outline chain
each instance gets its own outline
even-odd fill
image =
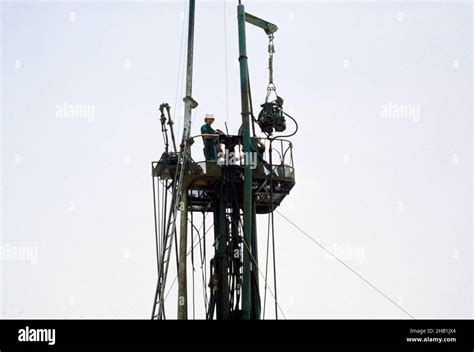
[[[273,42],[274,38],[273,34],[269,34],[268,36],[269,40],[268,49],[269,57],[268,61],[269,77],[269,85],[268,83],[267,91],[266,102],[268,102],[269,97],[272,92],[275,92],[276,95],[276,88],[273,81],[273,56],[275,52],[274,44]]]
[[[274,38],[273,34],[269,34],[269,43],[268,45],[269,61],[268,67],[269,71],[269,84],[273,84],[273,54],[275,53],[274,44],[273,42]]]

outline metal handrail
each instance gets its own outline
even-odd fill
[[[279,163],[273,163],[272,169],[276,169],[276,167],[283,166],[289,167],[294,171],[293,148],[293,144],[291,140],[285,139],[276,139],[272,144],[272,151],[275,152],[276,151],[279,156]],[[219,137],[221,135],[216,133],[217,134],[199,134],[189,137],[189,140],[193,140],[193,141],[197,138],[201,138],[205,136]],[[242,153],[242,146],[240,143],[237,147],[239,155],[243,154]],[[270,148],[266,149],[264,153],[264,159],[269,159],[265,155],[268,155]],[[263,137],[250,137],[253,138],[263,140],[270,140],[269,138]],[[194,162],[199,163],[206,162],[206,160],[200,160]],[[240,165],[242,165],[242,157],[239,158]],[[288,162],[285,161],[289,153],[289,158]],[[279,147],[275,147],[275,144],[281,146]]]

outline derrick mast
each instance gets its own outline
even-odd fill
[[[206,319],[260,319],[262,308],[259,285],[262,271],[259,267],[257,241],[257,214],[269,214],[273,233],[273,212],[280,204],[295,184],[292,145],[285,137],[291,137],[295,132],[286,136],[274,136],[273,132],[283,132],[286,128],[285,116],[294,119],[283,111],[283,99],[277,95],[273,79],[273,37],[278,28],[273,24],[247,13],[242,3],[237,6],[241,100],[241,128],[236,135],[220,133],[212,136],[223,149],[216,160],[203,160],[192,154],[192,144],[201,139],[201,135],[191,137],[191,110],[198,105],[192,97],[192,87],[195,1],[191,0],[189,10],[186,89],[183,137],[178,151],[169,151],[167,133],[171,133],[174,142],[173,126],[169,106],[161,111],[162,130],[165,137],[165,150],[159,161],[152,162],[153,195],[157,254],[158,280],[152,314],[153,319],[166,319],[165,303],[168,292],[166,291],[168,271],[174,247],[178,287],[177,312],[178,319],[187,319],[189,315],[189,302],[188,287],[191,283],[189,279],[187,264],[190,254],[192,263],[192,290],[194,294],[194,249],[199,244],[203,282]],[[246,45],[246,23],[262,28],[269,38],[269,81],[266,98],[257,119],[253,113]],[[206,244],[212,243],[213,255],[210,261],[206,259]],[[258,137],[255,132],[255,123],[259,126],[264,136]],[[202,223],[199,227],[194,224],[199,213],[202,217]],[[213,236],[208,232],[211,225],[213,229]],[[276,95],[276,100],[269,99],[272,94]],[[276,280],[274,294],[276,309]],[[198,244],[194,244],[194,238],[199,239]],[[195,317],[193,296],[193,318]],[[158,192],[161,186],[161,198]]]

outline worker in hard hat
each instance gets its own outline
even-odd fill
[[[204,155],[207,161],[217,161],[217,151],[220,149],[218,143],[218,136],[215,135],[223,133],[219,130],[215,130],[211,127],[215,119],[213,114],[209,113],[205,115],[204,120],[205,124],[201,126],[201,134],[203,138],[204,148]]]

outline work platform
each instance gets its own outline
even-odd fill
[[[240,144],[235,142],[237,136],[228,136],[235,139],[231,145],[225,145],[224,154],[230,150],[235,153],[237,162],[230,164],[226,158],[221,158],[217,161],[194,161],[192,157],[188,156],[188,171],[184,177],[184,188],[188,193],[188,211],[197,212],[213,212],[217,195],[220,194],[220,187],[227,187],[235,195],[234,200],[238,199],[239,204],[242,205],[243,199],[244,174],[243,155]],[[268,146],[263,154],[252,166],[252,191],[255,201],[256,213],[261,214],[269,213],[277,208],[295,185],[295,175],[293,163],[292,146],[291,142],[284,140],[279,140],[272,143],[272,165],[268,164],[269,154]],[[174,182],[176,166],[178,161],[177,153],[169,152],[163,154],[159,161],[152,162],[152,176],[169,182]],[[230,200],[225,206],[231,208]]]

